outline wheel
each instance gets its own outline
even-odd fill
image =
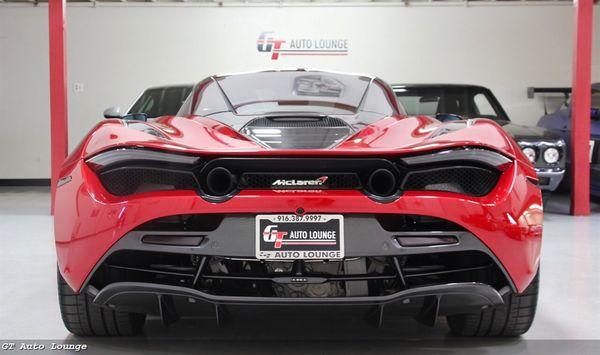
[[[493,308],[483,310],[479,313],[467,314],[450,315],[446,317],[451,333],[458,336],[499,337],[512,337],[521,335],[528,331],[534,319],[537,304],[539,281],[539,269],[537,274],[525,291],[521,294],[509,293],[504,296],[504,305]]]
[[[58,271],[57,279],[60,309],[63,322],[66,328],[73,334],[83,336],[132,336],[140,333],[143,327],[146,315],[142,314],[123,312],[113,310],[95,305],[92,302],[93,298],[84,292],[78,294],[73,292]]]

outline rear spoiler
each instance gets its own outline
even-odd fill
[[[563,94],[565,97],[565,99],[568,99],[572,91],[572,88],[568,87],[528,87],[527,90],[527,96],[529,99],[533,99],[535,94],[538,93],[548,93]]]
[[[568,99],[572,91],[572,87],[527,87],[527,96],[529,99],[533,99],[535,94],[538,93],[542,94],[546,93],[553,94],[563,94],[566,100]],[[600,83],[592,83],[591,86],[591,91],[592,93],[600,91]]]

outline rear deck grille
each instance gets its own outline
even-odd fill
[[[357,174],[353,173],[260,173],[243,173],[238,185],[238,189],[287,189],[291,188],[296,189],[359,189],[363,187]]]
[[[270,128],[277,127],[275,128],[289,127],[293,128],[308,127],[348,127],[348,124],[343,120],[335,117],[327,116],[320,117],[316,116],[303,117],[293,116],[291,117],[261,117],[253,120],[245,127],[266,127]]]
[[[263,145],[273,148],[284,149],[322,149],[334,146],[350,135],[353,131],[351,127],[345,122],[338,118],[327,116],[310,116],[306,117],[298,116],[285,116],[283,117],[262,117],[254,119],[241,129],[241,132]]]

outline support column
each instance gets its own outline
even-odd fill
[[[49,27],[50,103],[50,125],[51,145],[50,149],[51,157],[51,213],[54,214],[54,205],[56,186],[61,166],[68,153],[67,81],[66,50],[66,0],[48,0]]]
[[[590,130],[591,120],[590,116],[591,98],[591,71],[593,8],[593,0],[575,0],[574,4],[575,14],[574,44],[573,55],[573,73],[571,111],[571,174],[572,178],[571,195],[571,215],[590,215]]]

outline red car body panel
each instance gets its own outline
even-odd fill
[[[195,116],[185,117],[168,116],[147,124],[165,135],[166,139],[128,128],[119,120],[106,120],[96,126],[65,162],[60,178],[70,177],[70,182],[59,187],[56,199],[55,233],[59,270],[73,290],[80,290],[92,270],[109,248],[128,232],[145,222],[168,215],[203,213],[291,213],[301,206],[307,213],[390,213],[424,215],[442,218],[458,224],[474,234],[496,255],[519,292],[524,290],[536,274],[539,263],[543,212],[540,190],[531,182],[537,179],[533,168],[514,141],[493,121],[481,119],[457,123],[441,123],[433,118],[396,116],[386,118],[368,126],[332,149],[294,150],[268,149],[250,140],[233,129],[212,119]],[[354,190],[324,190],[316,192],[257,190],[242,191],[225,202],[215,203],[206,201],[194,191],[165,191],[147,192],[121,197],[110,195],[84,160],[100,152],[121,147],[142,147],[210,157],[233,156],[295,156],[399,156],[443,149],[472,146],[492,149],[514,159],[506,169],[492,192],[482,197],[472,197],[449,192],[407,191],[395,201],[388,203],[377,202]]]
[[[444,134],[432,137],[436,130],[445,130],[453,124],[443,124],[429,116],[418,116],[414,117],[396,116],[385,118],[366,127],[334,148],[327,149],[299,150],[267,149],[243,136],[236,131],[212,119],[194,116],[188,117],[166,116],[147,124],[169,137],[169,141],[138,131],[129,129],[119,120],[106,120],[96,126],[75,153],[80,157],[88,157],[105,150],[126,146],[139,146],[183,153],[198,154],[206,154],[218,156],[299,156],[382,155],[411,154],[453,147],[470,146],[485,147],[499,151],[510,157],[522,156],[519,148],[515,149],[515,143],[494,121],[483,119],[473,120],[462,129],[450,130]]]

